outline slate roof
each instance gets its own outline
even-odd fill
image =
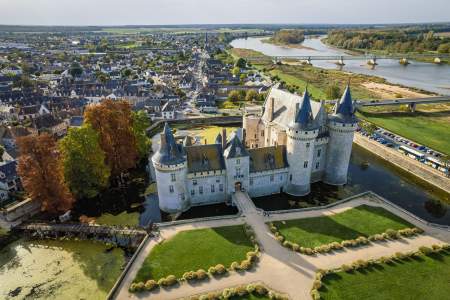
[[[16,171],[17,163],[15,160],[11,160],[13,161],[0,162],[0,172],[2,172],[5,176],[5,178],[0,178],[0,180],[4,182],[8,182],[13,180],[17,178],[17,173]]]
[[[275,146],[252,149],[248,150],[250,157],[250,172],[257,172],[287,168],[288,164],[286,154],[286,148],[283,144],[282,146]]]
[[[288,92],[273,86],[267,96],[266,101],[264,105],[264,112],[262,118],[263,120],[268,121],[269,120],[268,111],[269,98],[274,98],[274,113],[272,122],[284,128],[289,127],[295,119],[296,115],[296,104],[298,103],[300,108],[303,100],[301,96],[294,94]],[[323,114],[324,111],[320,102],[310,101],[312,115],[317,122],[317,126],[321,126],[325,124],[327,118],[320,117],[320,114]]]
[[[160,148],[158,150],[154,155],[152,159],[156,162],[162,164],[169,165],[173,165],[181,163],[185,161],[185,159],[182,154],[181,145],[177,144],[173,135],[172,131],[167,123],[165,123],[164,131],[160,134],[161,138]]]
[[[229,158],[233,158],[249,156],[248,152],[245,148],[236,134],[233,134],[230,141],[228,142],[225,150],[224,151],[224,157],[228,159]]]
[[[69,125],[72,127],[81,127],[83,123],[84,119],[84,117],[82,116],[72,116],[70,119]]]
[[[189,173],[210,171],[219,170],[225,170],[225,164],[224,159],[222,155],[222,149],[221,145],[217,144],[209,144],[207,145],[200,145],[190,146],[185,148],[187,160],[188,170]]]
[[[357,122],[357,119],[354,113],[354,111],[353,102],[349,85],[348,84],[341,98],[336,104],[334,110],[333,116],[333,120],[340,122],[347,123],[352,123]]]
[[[315,122],[311,107],[311,102],[309,93],[307,88],[306,88],[300,104],[299,103],[299,108],[292,127],[296,129],[305,130],[311,130],[316,129],[318,128],[317,123],[318,122]]]

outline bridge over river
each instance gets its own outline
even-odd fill
[[[375,66],[378,60],[398,60],[400,64],[408,65],[410,60],[417,59],[432,59],[433,62],[437,64],[441,64],[443,60],[450,60],[450,55],[446,54],[391,54],[379,55],[367,53],[363,55],[304,55],[296,56],[298,55],[290,56],[269,56],[273,61],[275,63],[281,62],[284,60],[295,60],[302,61],[308,64],[312,64],[312,61],[335,61],[336,65],[344,66],[346,60],[358,60],[367,61],[367,64]],[[258,61],[263,60],[268,58],[260,56],[252,57],[247,59],[250,61]]]
[[[368,100],[359,100],[355,101],[356,107],[386,106],[391,105],[407,105],[413,113],[416,109],[416,105],[421,104],[431,104],[446,103],[450,103],[450,96],[433,96],[435,97],[413,98],[386,99]],[[338,100],[330,100],[325,103],[331,104],[335,104]]]

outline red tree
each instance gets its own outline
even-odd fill
[[[66,211],[72,207],[74,199],[65,183],[57,149],[56,141],[49,134],[45,133],[38,136],[28,136],[20,138],[17,140],[20,153],[18,165],[18,174],[20,175],[25,190],[32,199],[41,202],[41,210],[53,213]]]

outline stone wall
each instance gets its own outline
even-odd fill
[[[354,143],[368,150],[396,166],[414,175],[438,188],[450,193],[450,179],[445,177],[445,175],[429,166],[413,159],[392,148],[387,147],[359,134],[355,134]]]

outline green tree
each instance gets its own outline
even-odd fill
[[[446,44],[441,44],[438,48],[438,50],[437,48],[438,53],[445,54],[450,53],[450,43],[444,43]]]
[[[72,77],[80,77],[82,75],[83,71],[83,69],[79,63],[75,61],[71,64],[70,71],[69,71]]]
[[[245,101],[249,102],[256,101],[258,99],[258,95],[259,96],[257,91],[252,89],[253,90],[248,90],[246,94]]]
[[[232,102],[237,102],[241,100],[241,96],[239,92],[240,91],[234,90],[232,91],[228,94],[228,100]]]
[[[337,99],[340,97],[341,93],[339,86],[335,83],[332,83],[328,85],[326,89],[326,97],[331,100]]]
[[[240,72],[240,68],[238,67],[234,67],[232,70],[232,74],[235,76],[239,76]]]
[[[59,143],[59,149],[62,156],[62,162],[64,177],[72,193],[78,198],[91,198],[97,196],[102,189],[107,187],[110,175],[110,170],[105,161],[105,153],[101,148],[99,142],[99,135],[90,125],[85,125],[80,128],[71,128],[68,133]]]
[[[145,111],[141,110],[142,111],[134,112],[132,113],[133,123],[133,132],[135,136],[139,157],[141,159],[147,156],[151,146],[151,141],[146,132],[147,129],[150,125],[150,121]]]
[[[241,58],[239,58],[236,62],[235,66],[241,69],[242,69],[246,68],[247,63],[245,59]]]

